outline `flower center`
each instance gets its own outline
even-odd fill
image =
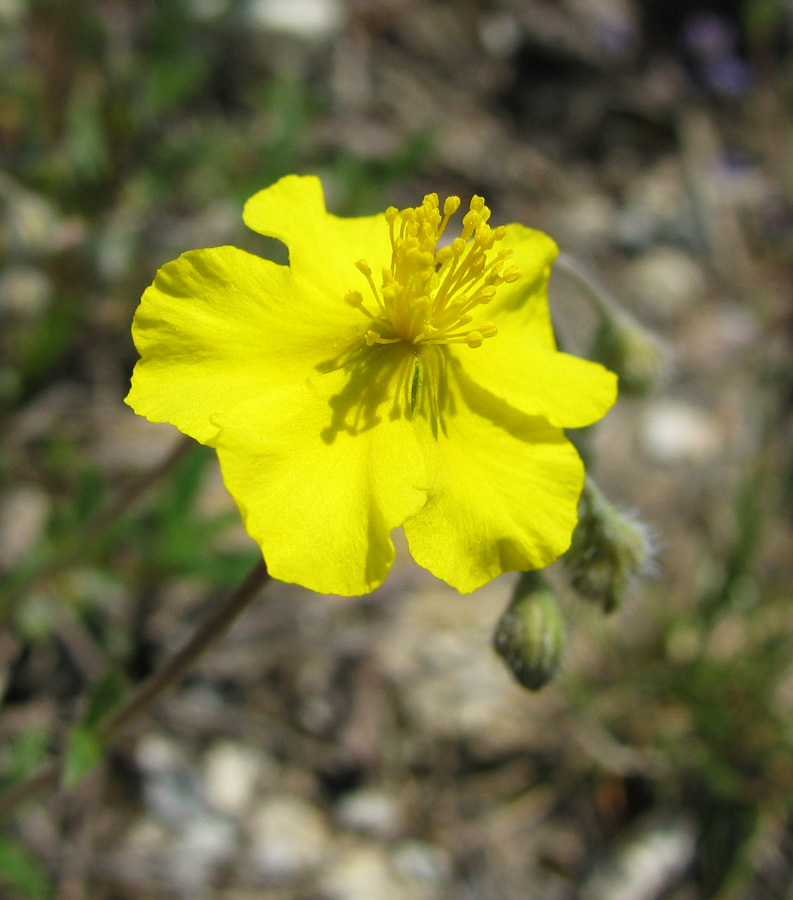
[[[484,339],[497,335],[497,326],[489,321],[474,322],[474,310],[491,301],[500,283],[516,281],[521,271],[515,266],[503,267],[514,254],[512,249],[504,249],[487,259],[491,250],[507,234],[504,225],[494,229],[487,224],[491,214],[482,197],[473,196],[467,213],[463,216],[461,235],[443,246],[438,247],[450,218],[460,207],[460,198],[453,196],[446,199],[441,213],[438,194],[425,195],[421,206],[399,210],[390,206],[384,214],[389,225],[392,251],[390,268],[383,268],[381,285],[378,289],[367,260],[361,259],[355,264],[367,280],[376,305],[375,312],[368,308],[360,291],[350,291],[344,300],[368,317],[372,325],[365,335],[367,345],[405,342],[415,345],[464,343],[471,347],[480,347]]]

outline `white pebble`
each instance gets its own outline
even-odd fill
[[[205,761],[205,792],[207,800],[215,810],[236,816],[240,815],[251,800],[260,770],[271,766],[270,761],[262,759],[242,745],[229,741],[216,743],[208,752]]]
[[[251,817],[251,836],[249,859],[253,867],[266,877],[283,879],[304,876],[319,866],[326,856],[329,840],[328,829],[322,812],[312,804],[298,796],[285,794],[270,797],[261,803]]]
[[[723,437],[720,430],[712,416],[687,403],[673,400],[661,400],[650,406],[645,413],[641,422],[639,435],[642,446],[647,456],[654,461],[664,463],[703,463],[712,460],[721,448]]]

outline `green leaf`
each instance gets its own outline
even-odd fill
[[[88,730],[95,730],[101,722],[105,718],[119,706],[123,698],[125,690],[123,678],[117,670],[109,670],[92,687],[88,708],[82,720],[82,727]]]
[[[103,746],[94,730],[83,726],[77,726],[71,730],[65,755],[62,783],[66,789],[73,789],[84,776],[98,765],[102,759],[103,753]]]
[[[34,856],[16,842],[9,839],[0,837],[0,885],[12,891],[14,896],[28,900],[45,900],[52,896],[52,887],[49,879]]]

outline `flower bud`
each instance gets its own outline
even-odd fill
[[[659,342],[653,335],[626,313],[609,311],[601,320],[595,335],[591,355],[594,360],[601,363],[618,375],[621,390],[630,394],[643,396],[659,381],[664,372],[666,362],[664,353]]]
[[[538,690],[551,680],[559,666],[565,645],[565,625],[556,595],[546,581],[537,572],[527,572],[520,577],[508,606],[500,618],[493,636],[493,644],[496,651],[504,660],[518,682],[531,690]]]
[[[633,517],[620,511],[607,500],[591,479],[587,478],[581,500],[578,524],[573,534],[571,547],[562,559],[574,589],[583,597],[599,604],[605,613],[611,612],[619,606],[633,584],[652,570],[652,544],[646,527]]]

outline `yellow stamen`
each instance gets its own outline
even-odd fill
[[[383,269],[380,288],[375,282],[370,265],[362,258],[355,265],[366,279],[377,306],[375,313],[366,308],[361,292],[351,290],[344,298],[347,304],[363,313],[374,324],[363,337],[367,345],[405,342],[414,346],[463,343],[473,348],[481,346],[484,340],[498,334],[493,322],[475,322],[477,308],[490,303],[502,283],[511,283],[520,277],[520,271],[514,264],[504,269],[504,263],[515,254],[512,249],[502,249],[488,259],[494,245],[505,238],[506,227],[492,228],[488,223],[491,213],[482,197],[474,195],[463,217],[461,235],[442,247],[437,246],[451,218],[460,207],[460,197],[447,197],[441,206],[437,193],[425,195],[420,206],[399,210],[391,206],[385,211],[392,249],[390,266]]]

